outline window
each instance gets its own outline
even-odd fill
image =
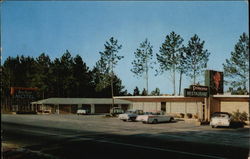
[[[161,102],[161,111],[162,111],[166,112],[166,102]]]

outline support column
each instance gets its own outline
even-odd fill
[[[82,104],[78,104],[77,109],[81,109],[82,108]]]
[[[208,100],[208,121],[210,121],[210,117],[211,109],[212,97],[209,97]]]
[[[206,98],[204,99],[204,103],[205,107],[204,105],[205,109],[204,112],[205,114],[204,115],[205,119],[203,120],[208,121],[208,98]]]
[[[57,114],[59,114],[60,108],[59,107],[59,103],[57,106]]]
[[[207,97],[209,98],[205,98],[205,119],[206,121],[210,121],[210,113],[211,101],[211,97]]]
[[[187,114],[187,102],[185,102],[185,114]]]
[[[42,115],[44,111],[44,105],[42,103]]]
[[[168,102],[170,103],[170,113],[172,113],[171,106],[172,108],[172,103],[171,105],[172,102]]]
[[[93,104],[91,104],[91,114],[94,114],[95,112],[95,105]]]

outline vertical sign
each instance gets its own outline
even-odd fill
[[[224,82],[223,76],[223,72],[216,71],[212,70],[206,70],[205,75],[205,85],[208,86],[209,90],[209,94],[213,95],[216,94],[223,94],[223,87],[224,89],[223,80]]]

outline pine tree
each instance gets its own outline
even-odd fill
[[[170,71],[172,80],[173,90],[174,93],[172,94],[176,94],[175,79],[177,67],[180,59],[180,55],[182,51],[182,47],[181,45],[183,41],[183,38],[179,35],[174,32],[172,32],[168,35],[167,35],[165,40],[161,47],[160,46],[159,54],[156,54],[158,62],[159,62],[160,66],[160,71],[157,71],[161,73],[162,73],[166,71]]]
[[[36,59],[36,72],[33,79],[32,84],[35,87],[39,88],[39,89],[40,95],[39,93],[40,98],[44,99],[49,97],[49,93],[48,93],[50,86],[50,68],[51,62],[49,56],[44,53],[43,53],[38,57]]]
[[[113,85],[114,79],[114,69],[118,62],[120,60],[125,57],[118,55],[119,51],[122,47],[122,45],[119,45],[117,40],[112,37],[104,44],[105,48],[103,52],[99,52],[101,56],[101,57],[98,64],[97,65],[101,71],[102,74],[106,76],[104,79],[105,80],[103,84],[104,86],[102,87],[106,87],[106,80],[108,80],[110,79],[111,92],[112,100],[112,108],[114,105],[114,97],[113,99],[114,93]]]
[[[185,51],[184,53],[185,48],[183,45],[182,48],[180,52],[179,59],[178,63],[176,68],[180,75],[179,82],[179,90],[178,95],[180,96],[181,93],[182,79],[183,74],[187,73],[187,68],[186,70],[187,66],[187,62],[186,57]]]
[[[148,95],[146,89],[144,88],[141,95],[143,96],[147,96]]]
[[[196,80],[198,75],[200,75],[203,70],[207,67],[208,58],[210,54],[208,51],[203,49],[204,47],[205,41],[201,41],[199,37],[196,34],[192,37],[191,37],[188,43],[187,47],[185,47],[186,59],[186,70],[187,70],[186,74],[193,79],[193,84],[196,84]]]
[[[159,96],[160,94],[160,90],[161,89],[157,88],[155,90],[151,92],[151,95],[154,96]]]
[[[86,63],[84,63],[80,55],[76,55],[73,60],[72,71],[73,76],[74,80],[74,84],[72,94],[71,96],[76,97],[90,97],[92,96],[94,92],[93,88],[91,84],[91,73],[89,69],[89,67],[87,67]]]
[[[139,87],[138,89],[137,85],[133,92],[133,96],[139,96],[140,94]]]
[[[132,63],[133,68],[131,70],[135,75],[141,77],[143,75],[145,75],[146,83],[146,90],[148,93],[148,75],[149,69],[152,69],[153,67],[153,62],[151,61],[153,57],[153,51],[152,49],[153,47],[147,39],[144,39],[146,40],[142,42],[139,47],[134,53],[135,57],[135,61],[134,59]]]
[[[223,65],[224,71],[224,75],[227,79],[228,80],[226,83],[231,85],[234,89],[235,88],[241,87],[246,90],[249,83],[249,38],[247,34],[245,33],[243,33],[240,37],[234,48],[234,51],[231,52],[231,56],[230,59],[226,59],[226,61]]]

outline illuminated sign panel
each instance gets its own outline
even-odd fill
[[[205,85],[208,86],[209,90],[209,94],[213,95],[216,94],[223,94],[223,86],[224,88],[223,83],[224,79],[223,78],[223,72],[221,72],[210,70],[206,70],[205,75]]]
[[[195,85],[191,85],[189,89],[185,88],[187,89],[184,89],[184,96],[187,97],[208,97],[209,95],[208,91],[208,87],[206,86]]]
[[[208,92],[200,91],[193,91],[189,89],[184,89],[184,96],[187,97],[208,97]]]

